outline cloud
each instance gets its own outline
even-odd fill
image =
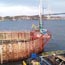
[[[38,12],[39,0],[12,0],[14,1],[10,0],[0,0],[0,16],[7,16],[11,15],[9,16],[20,15],[31,15],[38,14],[39,10]],[[44,12],[42,13],[48,13],[61,12],[65,12],[65,0],[43,0],[43,5],[44,11],[43,9]],[[48,9],[48,7],[49,7],[49,8]]]
[[[0,15],[3,16],[9,16],[22,15],[31,15],[38,14],[38,10],[37,7],[24,6],[1,6],[0,9]]]
[[[48,7],[51,11],[56,12],[65,12],[65,0],[46,0],[46,1],[47,6],[46,4],[48,10]]]

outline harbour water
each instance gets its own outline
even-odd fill
[[[57,50],[65,50],[65,20],[43,20],[43,27],[47,29],[51,32],[52,36],[52,38],[48,44],[49,45],[45,46],[44,51],[48,51]],[[27,31],[32,30],[32,24],[38,25],[39,21],[37,20],[19,20],[15,21],[4,21],[0,22],[0,31]],[[5,65],[11,65],[9,64],[14,65],[20,65],[21,62],[19,61],[20,62],[15,62],[4,64]]]
[[[43,27],[47,29],[51,32],[52,36],[52,39],[51,40],[45,48],[45,51],[58,50],[65,50],[65,20],[44,20],[43,23]],[[37,20],[18,20],[16,21],[4,21],[0,22],[0,31],[27,31],[32,30],[32,24],[34,24],[38,26],[39,21]]]

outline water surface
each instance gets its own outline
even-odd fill
[[[65,50],[65,20],[44,20],[43,23],[43,27],[47,29],[51,32],[52,36],[52,38],[48,45],[45,47],[45,51],[58,50]],[[37,20],[19,20],[15,21],[6,21],[0,22],[0,31],[27,31],[32,30],[32,24],[38,25],[39,21]]]

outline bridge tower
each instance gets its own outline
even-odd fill
[[[47,10],[48,16],[47,14],[47,19],[50,19],[51,17],[51,15],[50,15],[52,12],[51,6],[50,5],[48,1],[49,0],[46,0],[47,4]]]

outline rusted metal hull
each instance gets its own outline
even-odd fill
[[[43,51],[43,49],[45,45],[46,42],[44,40],[44,36],[43,38],[44,34],[42,37],[42,35],[38,37],[34,35],[34,32],[0,32],[0,61],[1,63],[9,61],[15,61],[21,59],[28,58],[29,57],[31,53],[38,53],[42,51]],[[49,40],[47,39],[46,39],[47,41]],[[35,33],[38,34],[40,33]],[[48,36],[50,36],[49,34]]]

